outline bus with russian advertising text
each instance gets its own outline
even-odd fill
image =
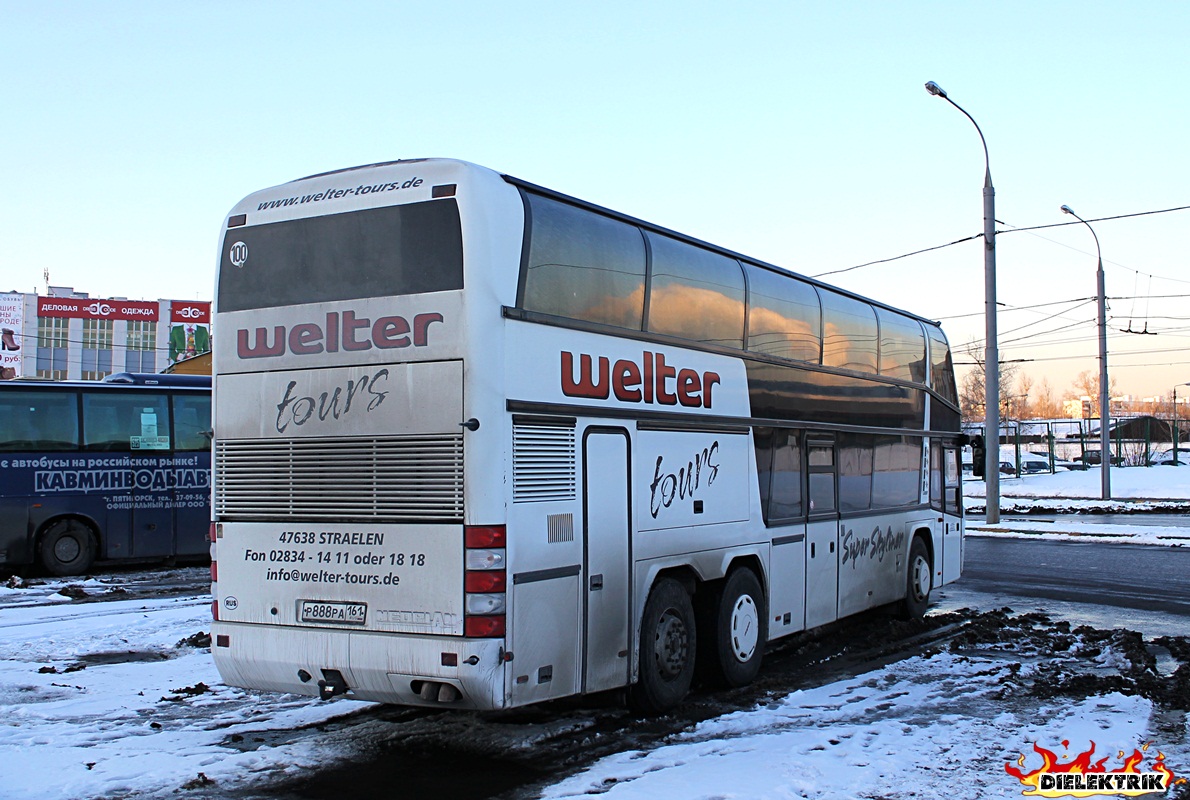
[[[963,550],[959,415],[950,350],[938,324],[682,234],[464,162],[432,159],[393,162],[316,175],[252,194],[230,210],[223,233],[216,297],[213,567],[214,657],[225,682],[241,687],[437,707],[501,709],[580,694],[622,689],[633,707],[657,713],[680,703],[698,670],[708,682],[739,687],[755,678],[767,642],[878,606],[897,605],[908,615],[924,614],[931,590],[960,576]]]
[[[17,569],[36,568],[60,576],[84,574],[96,561],[119,562],[207,559],[211,485],[211,382],[208,376],[117,373],[102,381],[60,382],[21,379],[0,382],[0,566]]]

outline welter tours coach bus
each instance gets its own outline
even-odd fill
[[[494,709],[619,688],[645,712],[670,709],[685,697],[697,668],[711,682],[737,687],[754,679],[767,642],[877,606],[897,604],[910,616],[924,613],[931,589],[959,577],[964,547],[958,464],[959,416],[949,347],[938,324],[672,231],[463,162],[415,159],[317,175],[250,195],[227,218],[219,266],[215,344],[214,655],[224,681],[237,686],[418,705]]]

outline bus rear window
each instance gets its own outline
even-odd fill
[[[457,202],[452,198],[230,229],[223,243],[218,292],[219,311],[223,312],[382,296],[415,294],[463,289],[463,259],[461,229]]]

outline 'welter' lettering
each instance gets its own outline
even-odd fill
[[[568,396],[596,399],[607,399],[613,395],[619,401],[712,408],[712,387],[722,381],[718,373],[709,371],[700,373],[692,369],[679,369],[667,364],[663,353],[643,352],[640,365],[630,360],[616,360],[613,365],[608,357],[598,356],[598,368],[594,368],[594,356],[579,353],[577,378],[575,372],[573,353],[561,351],[561,384],[563,393]]]
[[[330,312],[326,314],[325,327],[313,322],[300,323],[287,330],[285,325],[275,325],[271,333],[266,327],[257,327],[251,345],[248,329],[237,329],[237,351],[242,359],[282,356],[287,350],[296,355],[368,350],[372,348],[387,349],[428,346],[430,324],[444,322],[443,314],[435,312],[417,314],[411,323],[402,316],[382,316],[374,321],[366,317],[357,317],[354,311],[348,310],[342,313]]]

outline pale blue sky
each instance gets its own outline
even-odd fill
[[[220,224],[227,209],[251,191],[320,171],[397,158],[440,156],[466,159],[812,275],[960,239],[981,232],[983,155],[975,129],[958,111],[922,88],[934,79],[979,122],[989,143],[999,220],[1021,227],[1070,221],[1057,210],[1064,202],[1088,219],[1190,205],[1190,167],[1184,154],[1190,111],[1186,99],[1190,4],[1175,2],[562,3],[558,2],[23,2],[0,0],[5,176],[0,196],[0,290],[33,291],[48,266],[52,282],[104,297],[209,299]],[[970,314],[944,323],[956,348],[983,334],[982,243],[975,242],[827,278],[839,285],[937,319]],[[1095,244],[1084,226],[999,236],[999,298],[1011,307],[1093,296]],[[1190,210],[1143,218],[1093,223],[1103,246],[1109,296],[1190,294],[1183,241]],[[1112,335],[1109,361],[1121,391],[1161,395],[1190,377],[1183,299],[1112,301],[1112,328],[1148,326],[1161,336]],[[1062,394],[1081,370],[1095,369],[1094,304],[1086,304],[1056,319],[1008,334],[1062,307],[1000,314],[1002,357],[1036,359],[1023,368]],[[1080,322],[1068,332],[1071,345],[1043,348],[1019,336]]]

